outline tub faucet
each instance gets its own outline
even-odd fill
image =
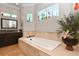
[[[30,40],[32,40],[31,37]]]
[[[34,35],[31,35],[27,36],[27,38],[34,37],[36,36]]]

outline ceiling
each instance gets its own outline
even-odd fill
[[[21,5],[21,3],[7,3],[9,4],[16,7],[20,7]]]
[[[22,3],[22,6],[34,6],[38,3]]]
[[[34,6],[38,3],[7,3],[13,6],[19,7],[22,6]]]

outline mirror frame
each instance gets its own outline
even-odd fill
[[[12,19],[1,18],[1,29],[17,29],[18,27],[18,21],[13,19]],[[9,20],[16,21],[16,28],[15,28],[3,27],[3,20]]]

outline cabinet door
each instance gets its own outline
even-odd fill
[[[0,46],[6,46],[18,43],[18,39],[22,36],[22,33],[18,32],[20,33],[17,32],[15,33],[8,33],[0,34]]]
[[[6,34],[4,41],[5,42],[5,46],[11,45],[12,44],[11,39],[12,41],[12,37],[7,35]]]
[[[17,40],[15,36],[8,34],[10,35],[6,35],[5,41],[5,45],[10,45],[15,44]]]
[[[0,47],[4,46],[4,37],[2,36],[0,36]]]

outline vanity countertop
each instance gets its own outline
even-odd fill
[[[0,34],[4,34],[11,33],[20,33],[18,32],[0,32]]]

